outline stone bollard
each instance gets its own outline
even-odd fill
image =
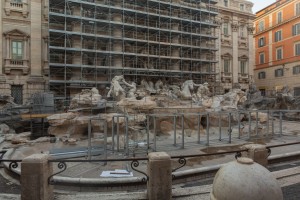
[[[244,156],[249,158],[253,160],[255,162],[261,165],[266,167],[268,164],[268,152],[265,145],[255,144],[247,144],[249,145],[245,145],[242,147],[248,150],[248,152],[242,154],[244,155]]]
[[[45,154],[34,154],[22,160],[21,167],[21,200],[31,200],[35,199],[44,200],[51,200],[54,198],[53,193],[53,186],[48,184],[48,177],[52,175],[53,171],[52,164],[49,164],[48,161],[49,155]]]
[[[170,200],[172,197],[172,176],[171,159],[169,155],[167,153],[163,152],[153,152],[148,154],[148,156],[149,160],[147,169],[149,178],[147,186],[147,191],[148,199],[151,200]]]

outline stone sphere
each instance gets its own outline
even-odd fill
[[[266,168],[254,162],[249,158],[241,157],[235,161],[231,162],[220,168],[215,177],[213,182],[213,186],[212,191],[210,195],[210,200],[282,200],[283,196],[281,188],[277,181]]]

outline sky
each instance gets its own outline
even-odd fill
[[[277,0],[247,0],[253,2],[254,4],[253,9],[252,9],[254,14],[258,11],[275,2]]]

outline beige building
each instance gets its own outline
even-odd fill
[[[240,84],[242,89],[246,90],[253,77],[254,56],[253,39],[253,23],[255,16],[252,12],[253,3],[243,0],[219,0],[217,5],[219,10],[219,14],[217,18],[217,22],[220,26],[217,30],[217,48],[220,49],[217,53],[218,64],[216,65],[218,74],[216,79],[220,83],[221,92],[228,92],[236,83]]]
[[[32,94],[46,89],[48,65],[47,53],[48,17],[48,4],[47,0],[1,0],[0,5],[1,14],[0,21],[0,46],[3,48],[0,48],[0,88],[1,94],[10,94],[15,98],[15,102],[21,104],[25,102],[28,97]]]

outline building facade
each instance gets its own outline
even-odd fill
[[[253,78],[254,55],[253,40],[253,24],[255,16],[252,12],[253,3],[242,0],[219,0],[217,5],[219,10],[218,21],[219,27],[217,30],[218,39],[217,44],[218,49],[217,56],[218,61],[217,68],[218,75],[217,80],[220,84],[221,93],[228,92],[234,85],[239,84],[243,90],[247,90]]]
[[[50,5],[49,20],[49,47],[50,61],[49,65],[50,73],[50,89],[55,92],[57,98],[67,99],[84,88],[97,87],[102,95],[106,95],[111,79],[116,75],[124,75],[126,79],[140,84],[142,79],[155,82],[160,79],[173,84],[180,84],[187,80],[192,79],[197,83],[209,82],[214,84],[216,75],[216,39],[217,41],[215,17],[219,14],[214,6],[218,2],[214,0],[195,1],[191,0],[135,0],[131,1],[123,0],[88,0],[84,1],[60,0],[49,0]]]
[[[285,86],[289,86],[289,88],[293,90],[294,95],[300,96],[300,0],[279,0],[256,13],[255,26],[255,82],[257,86],[262,92],[262,94],[271,94],[281,89]]]
[[[3,0],[0,3],[1,16],[0,21],[0,90],[2,95],[5,94],[13,96],[16,103],[21,104],[25,102],[28,97],[37,92],[44,91],[47,87],[47,79],[48,57],[47,52],[48,28],[48,2],[45,0]]]

